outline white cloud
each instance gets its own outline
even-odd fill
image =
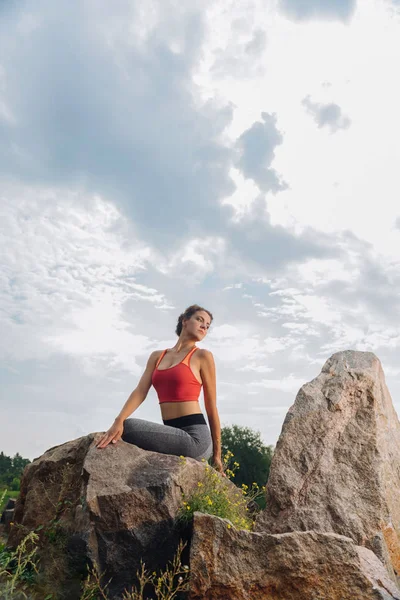
[[[264,373],[268,373],[274,371],[274,368],[263,365],[248,364],[243,367],[239,368],[239,371],[244,372]]]
[[[99,362],[100,372],[104,373],[124,369],[136,375],[140,375],[141,369],[137,363],[137,357],[144,354],[150,354],[154,343],[147,337],[143,335],[136,335],[131,331],[128,323],[124,322],[121,315],[121,306],[123,298],[116,298],[115,294],[106,291],[86,308],[78,308],[70,311],[69,321],[65,326],[64,330],[60,325],[56,326],[57,332],[43,337],[43,341],[49,344],[57,352],[83,358],[82,366],[92,375],[96,374],[95,366]]]
[[[340,260],[328,259],[311,259],[303,262],[298,268],[298,274],[301,278],[301,280],[313,286],[317,286],[333,280],[347,282],[354,281],[360,274],[359,266],[357,263],[357,257],[353,257],[350,252],[347,255],[347,259],[346,263]]]
[[[284,338],[267,337],[262,338],[259,334],[250,332],[246,325],[236,326],[226,324],[213,327],[211,334],[207,341],[207,345],[218,357],[221,362],[226,363],[241,363],[239,370],[243,372],[249,371],[266,372],[273,369],[265,364],[269,359],[271,355],[284,350],[294,342],[290,337]]]
[[[285,392],[292,392],[297,393],[301,386],[305,383],[303,378],[297,377],[291,374],[285,378],[279,379],[263,379],[259,381],[255,381],[250,384],[253,387],[270,389],[275,390],[279,390]]]
[[[156,263],[158,269],[166,275],[177,276],[187,279],[188,277],[192,282],[198,282],[218,268],[219,264],[223,261],[226,245],[225,240],[221,237],[211,237],[193,238],[171,255],[166,253],[162,256],[158,255]]]
[[[331,131],[333,133],[341,129],[346,129],[350,126],[351,121],[347,116],[343,115],[341,108],[337,104],[332,102],[325,104],[312,101],[309,95],[302,100],[302,104],[313,117],[319,128],[324,127],[328,127]]]
[[[259,194],[259,189],[254,181],[244,177],[238,169],[232,168],[230,171],[230,175],[236,186],[236,191],[228,197],[224,199],[223,204],[231,206],[234,211],[234,220],[240,222],[241,218],[250,210],[255,200]]]
[[[126,242],[124,220],[115,208],[97,197],[85,197],[59,189],[28,189],[21,186],[10,185],[5,187],[2,198],[3,215],[1,231],[2,261],[0,301],[2,309],[0,325],[2,336],[9,341],[2,349],[3,357],[19,361],[37,358],[46,358],[55,353],[66,353],[78,356],[109,356],[111,366],[135,370],[135,355],[143,353],[149,343],[146,337],[133,334],[129,323],[122,318],[121,311],[125,302],[132,299],[148,302],[160,308],[165,308],[166,297],[154,289],[134,282],[135,277],[143,271],[149,253],[145,247]]]
[[[243,283],[236,283],[238,284],[233,284],[225,287],[224,286],[223,291],[234,289],[239,289],[243,287]]]
[[[348,21],[353,15],[356,5],[356,0],[304,0],[300,2],[297,0],[280,0],[278,4],[279,8],[286,17],[292,19],[296,22],[313,19],[336,19],[340,21]]]
[[[40,27],[42,22],[38,15],[35,15],[28,12],[21,13],[21,15],[16,27],[18,33],[23,37],[28,36],[34,31]]]

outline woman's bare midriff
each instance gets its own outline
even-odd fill
[[[160,405],[161,412],[163,420],[173,419],[185,416],[192,414],[197,414],[201,413],[200,405],[198,401],[181,401],[175,402],[165,402]]]

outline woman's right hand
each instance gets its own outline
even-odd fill
[[[99,449],[105,448],[108,444],[113,443],[115,444],[122,436],[124,427],[123,425],[123,421],[119,419],[116,419],[113,424],[105,434],[101,438],[97,443],[96,446]]]

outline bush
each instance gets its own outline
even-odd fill
[[[16,477],[14,477],[10,485],[10,489],[13,491],[19,491],[20,489],[20,479]]]
[[[240,486],[243,482],[250,487],[252,482],[256,482],[261,487],[267,483],[271,463],[273,454],[273,447],[265,445],[261,439],[260,433],[248,427],[235,425],[228,427],[221,428],[221,437],[222,453],[232,452],[241,466],[240,471],[237,475],[237,480]]]
[[[0,452],[0,488],[7,487],[17,491],[19,490],[19,484],[24,468],[30,463],[30,459],[25,459],[18,453],[12,458],[4,454],[4,452]]]
[[[224,456],[223,460],[224,468],[227,480],[222,478],[209,464],[205,468],[204,476],[197,484],[197,489],[187,498],[183,497],[183,503],[179,513],[179,519],[185,523],[189,522],[193,519],[193,514],[197,511],[227,519],[236,527],[240,529],[252,530],[254,522],[249,509],[248,504],[264,492],[265,488],[261,488],[254,481],[250,488],[246,483],[239,487],[231,485],[230,480],[235,477],[235,473],[240,466],[236,460],[229,469],[231,460],[234,456],[229,450]],[[181,456],[181,461],[186,462],[185,457]]]

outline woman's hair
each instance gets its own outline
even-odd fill
[[[179,316],[176,328],[176,334],[179,336],[181,333],[183,324],[183,320],[190,319],[195,313],[199,311],[203,311],[207,313],[210,317],[212,323],[213,317],[210,311],[196,304],[190,306]]]

